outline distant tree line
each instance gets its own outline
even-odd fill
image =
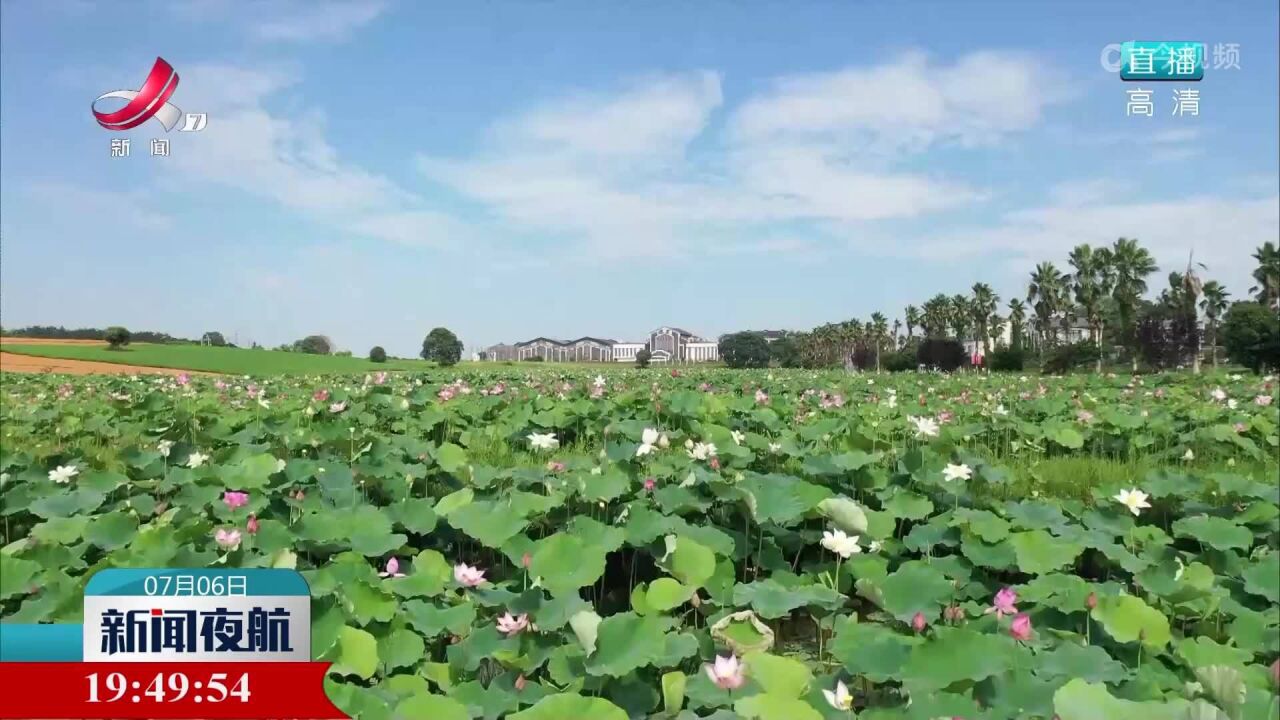
[[[0,334],[6,337],[18,337],[52,339],[106,340],[107,328],[88,328],[70,329],[60,326],[29,326],[16,329],[0,329]],[[193,343],[193,340],[175,337],[165,333],[150,331],[130,332],[132,342],[155,343]]]
[[[919,306],[907,305],[902,320],[892,320],[877,311],[865,322],[855,319],[825,324],[808,331],[787,333],[769,342],[762,333],[740,332],[722,337],[719,354],[730,367],[786,367],[903,370],[921,366],[949,370],[968,365],[975,350],[989,369],[1019,371],[1033,360],[1049,373],[1089,366],[1100,372],[1105,361],[1129,363],[1135,372],[1141,363],[1152,369],[1187,367],[1198,373],[1203,355],[1216,367],[1221,347],[1231,361],[1256,369],[1280,366],[1280,248],[1270,240],[1257,248],[1248,300],[1232,303],[1223,284],[1199,277],[1205,266],[1189,261],[1184,272],[1172,272],[1156,297],[1148,300],[1148,278],[1158,270],[1153,256],[1134,239],[1121,238],[1109,246],[1079,245],[1069,252],[1067,273],[1050,262],[1040,262],[1030,274],[1026,296],[1012,298],[1002,314],[999,297],[987,283],[975,283],[967,295],[938,293]]]

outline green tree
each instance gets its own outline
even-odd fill
[[[1065,285],[1062,273],[1050,262],[1041,262],[1033,270],[1028,288],[1027,301],[1030,305],[1036,318],[1036,326],[1039,333],[1042,345],[1051,344],[1056,338],[1052,330],[1053,317],[1062,309],[1065,297]]]
[[[973,314],[969,299],[963,295],[957,294],[949,297],[949,323],[956,338],[962,341],[968,337],[972,326],[971,322]]]
[[[719,355],[728,367],[735,368],[762,368],[768,366],[771,354],[769,344],[761,333],[755,332],[737,332],[725,336],[719,340]]]
[[[333,347],[331,340],[327,337],[322,335],[309,335],[300,340],[296,341],[293,346],[294,351],[303,353],[325,355],[331,354]]]
[[[802,367],[802,360],[801,345],[803,334],[788,333],[768,344],[772,364],[784,368]]]
[[[121,326],[111,326],[106,329],[103,336],[104,340],[108,343],[109,349],[118,350],[129,344],[131,339],[131,333],[125,328]]]
[[[924,303],[921,319],[921,326],[926,337],[933,338],[946,337],[951,307],[949,298],[942,294],[937,294]]]
[[[462,352],[462,343],[452,331],[443,327],[436,327],[430,331],[424,339],[420,355],[424,359],[435,362],[442,366],[452,366],[459,362]]]
[[[999,297],[988,284],[979,282],[974,284],[972,288],[973,296],[969,303],[979,338],[980,338],[984,356],[991,351],[991,321],[998,307]]]
[[[1119,320],[1121,341],[1131,356],[1133,370],[1137,371],[1138,359],[1137,341],[1135,333],[1135,320],[1138,303],[1147,291],[1146,278],[1157,270],[1157,265],[1147,250],[1142,248],[1135,239],[1120,238],[1111,246],[1110,261],[1113,281],[1111,291]]]
[[[881,358],[882,348],[889,338],[889,326],[886,316],[879,312],[876,312],[871,315],[871,321],[869,324],[869,329],[870,341],[874,348],[876,368],[877,373],[881,372]]]
[[[1252,276],[1257,284],[1249,290],[1255,294],[1258,302],[1273,310],[1280,310],[1280,248],[1273,242],[1267,241],[1255,251],[1252,256],[1258,263],[1257,268],[1252,272]]]
[[[1023,335],[1025,331],[1026,311],[1022,300],[1018,298],[1013,298],[1008,302],[1009,314],[1008,318],[1011,326],[1010,331],[1010,347],[1017,349],[1021,349],[1023,344]]]
[[[227,345],[225,338],[221,332],[215,331],[211,331],[203,334],[201,341],[204,344],[216,347],[222,347]]]
[[[380,346],[375,346],[370,351],[368,357],[371,362],[378,363],[384,363],[387,359],[387,355],[384,349]]]
[[[1210,335],[1212,363],[1215,370],[1218,366],[1218,355],[1217,351],[1219,342],[1218,329],[1222,314],[1226,311],[1229,292],[1218,281],[1210,281],[1203,284],[1200,305],[1205,314],[1207,329]]]
[[[917,327],[921,327],[922,319],[920,311],[913,305],[908,305],[905,309],[904,319],[907,331],[907,341],[913,337],[913,330]]]
[[[1280,318],[1270,309],[1262,304],[1250,302],[1235,302],[1228,310],[1222,326],[1223,339],[1229,359],[1250,368],[1259,374],[1266,369],[1280,367]]]
[[[1069,256],[1069,261],[1074,271],[1070,277],[1075,300],[1083,311],[1090,328],[1090,338],[1101,351],[1102,344],[1104,303],[1110,291],[1112,274],[1111,269],[1110,252],[1105,248],[1095,250],[1085,243],[1074,247]],[[1095,371],[1102,372],[1102,352],[1097,355]]]
[[[640,369],[648,368],[653,354],[646,348],[643,348],[637,352],[635,359],[635,366]]]

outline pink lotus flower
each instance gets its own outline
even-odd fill
[[[1269,395],[1257,395],[1254,400],[1255,404],[1259,406],[1269,406],[1272,402],[1273,398]]]
[[[249,501],[249,496],[246,492],[230,491],[224,492],[223,501],[230,511],[246,505]]]
[[[711,468],[715,470],[719,470],[721,466],[718,457],[714,456],[710,458],[709,464]]]
[[[563,462],[555,461],[549,461],[547,464],[547,470],[551,472],[560,472],[564,470],[566,466]]]
[[[220,528],[215,532],[214,537],[216,543],[225,550],[232,551],[236,549],[240,544],[242,537],[240,530]]]
[[[643,481],[643,486],[646,491],[652,491],[656,486],[656,480],[650,476]]]
[[[1029,641],[1032,635],[1032,624],[1029,616],[1025,613],[1019,613],[1014,618],[1010,627],[1010,635],[1019,641]]]
[[[454,568],[454,577],[458,584],[464,587],[477,587],[485,582],[485,573],[477,568],[463,564],[457,564]]]
[[[346,409],[347,405],[345,401],[342,402],[334,403],[329,406],[329,411],[334,414],[341,413]]]
[[[1015,615],[1018,611],[1015,605],[1018,598],[1016,591],[1009,587],[1005,587],[997,592],[994,597],[993,605],[984,612],[988,614],[993,612],[997,614],[997,618],[1001,618],[1005,615]]]
[[[1094,414],[1086,410],[1079,410],[1077,413],[1077,417],[1078,421],[1086,424],[1092,421]]]
[[[522,553],[521,562],[522,567],[529,569],[531,562],[531,554],[528,552]]]
[[[953,418],[953,414],[949,411],[943,410],[938,415],[938,419],[939,423],[945,423],[950,422]]]
[[[703,382],[699,384],[699,390],[703,392],[708,392],[713,388],[708,382]]]
[[[400,567],[397,558],[393,557],[387,561],[384,571],[379,573],[379,577],[388,578],[406,577],[404,573],[399,572]]]
[[[509,637],[513,637],[523,631],[529,625],[527,614],[522,614],[513,617],[509,612],[498,618],[496,624],[498,630]]]
[[[926,629],[927,623],[925,616],[921,612],[917,612],[912,618],[911,625],[915,632],[920,633]]]
[[[327,402],[330,396],[329,390],[325,389],[319,389],[314,392],[312,398],[317,402]]]
[[[757,389],[754,396],[755,402],[758,404],[765,404],[769,403],[770,399],[769,395],[762,389]]]
[[[384,371],[379,371],[373,375],[374,384],[379,385],[385,384],[388,377],[388,373]]]
[[[717,656],[713,664],[704,665],[705,673],[717,687],[731,691],[739,688],[745,683],[745,667],[734,655],[726,656]]]
[[[1248,427],[1244,422],[1238,422],[1233,425],[1234,430],[1238,433],[1243,433],[1247,431]]]
[[[216,380],[214,384],[216,389],[222,391],[226,390],[229,386],[229,384],[219,379],[220,380]]]
[[[185,373],[180,373],[176,378],[177,384],[181,386],[187,386],[190,382],[190,378],[189,374]]]
[[[1153,395],[1157,398],[1162,398],[1165,396],[1165,392],[1163,388],[1158,388]]]
[[[260,528],[259,522],[255,514],[250,514],[247,521],[246,526],[247,531],[252,535],[257,533]]]

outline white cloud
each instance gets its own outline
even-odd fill
[[[159,210],[150,200],[146,192],[100,190],[62,182],[36,182],[21,190],[27,199],[40,206],[52,208],[73,209],[75,217],[89,220],[91,225],[115,229],[130,229],[148,232],[164,232],[173,228],[173,219]]]
[[[343,160],[325,137],[324,116],[313,112],[296,112],[289,115],[273,114],[265,106],[268,101],[286,92],[299,80],[296,74],[280,69],[254,69],[223,65],[200,65],[184,71],[182,105],[209,114],[209,124],[203,132],[177,137],[168,166],[177,172],[176,181],[187,185],[211,182],[279,203],[317,221],[339,225],[364,236],[409,245],[445,247],[448,237],[458,235],[464,224],[424,207],[424,199],[387,178]]]
[[[972,143],[1032,125],[1048,101],[1028,79],[1035,68],[1013,64],[1014,57],[980,52],[949,66],[930,66],[920,54],[911,54],[893,64],[783,80],[777,88],[731,111],[726,130],[713,134],[713,117],[723,101],[720,76],[707,71],[644,78],[614,93],[577,93],[495,122],[480,151],[458,158],[420,157],[423,174],[482,204],[496,219],[512,228],[549,233],[575,242],[577,251],[604,258],[695,255],[722,235],[785,222],[848,222],[914,217],[986,199],[990,192],[947,177],[900,169],[901,132],[927,144],[950,135]],[[898,93],[910,96],[918,87],[923,101],[880,105],[850,100],[845,92]],[[895,150],[885,157],[881,137],[894,136]]]
[[[358,29],[378,18],[388,7],[387,3],[380,0],[343,0],[327,2],[290,3],[286,10],[270,16],[266,20],[252,25],[251,32],[260,39],[298,42],[343,40]]]
[[[234,23],[251,36],[263,41],[294,42],[328,42],[346,40],[356,31],[374,21],[389,9],[388,0],[277,0],[249,3],[226,0],[165,0],[159,4],[184,21],[204,23],[219,21]]]
[[[1049,205],[1010,212],[996,226],[967,228],[921,238],[904,240],[892,246],[890,253],[945,262],[972,256],[995,256],[1004,260],[1008,269],[1020,274],[1039,261],[1050,260],[1064,264],[1067,253],[1077,244],[1109,245],[1119,237],[1135,238],[1151,251],[1164,273],[1185,268],[1189,252],[1208,267],[1205,276],[1221,280],[1237,296],[1247,289],[1252,268],[1250,256],[1257,246],[1280,235],[1280,195],[1246,198],[1198,195],[1158,201],[1096,201],[1083,204],[1058,201]],[[1152,280],[1153,287],[1164,282],[1158,276]]]
[[[738,139],[749,140],[779,135],[814,135],[841,138],[870,136],[895,148],[922,148],[939,141],[953,139],[969,144],[990,141],[1004,133],[1031,128],[1040,118],[1044,107],[1061,99],[1047,93],[1046,70],[1028,55],[987,51],[968,54],[950,66],[933,63],[922,52],[909,52],[886,64],[788,77],[777,81],[772,90],[748,101],[736,115],[733,128]]]

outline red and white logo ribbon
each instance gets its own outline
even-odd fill
[[[133,128],[153,117],[163,125],[166,131],[172,130],[183,116],[180,109],[168,102],[179,82],[179,77],[173,67],[162,58],[158,57],[140,91],[118,90],[103,94],[94,100],[91,109],[98,123],[108,130],[121,131]],[[98,102],[109,98],[126,100],[127,104],[122,108],[113,112],[104,113],[95,109]]]

